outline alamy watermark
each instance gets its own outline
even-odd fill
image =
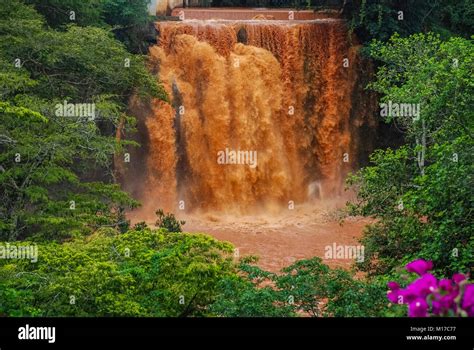
[[[426,146],[427,128],[424,118],[420,118],[421,110],[420,103],[395,103],[390,100],[386,103],[380,103],[380,115],[383,117],[395,117],[412,118],[412,123],[417,126],[418,131],[415,137],[416,144],[418,148],[416,160],[418,166],[420,170],[421,175],[424,175]]]
[[[247,165],[251,168],[256,168],[257,164],[257,151],[253,150],[233,150],[228,148],[224,148],[226,149],[217,152],[217,164],[228,164]]]
[[[380,116],[385,117],[411,117],[417,120],[420,116],[420,103],[415,104],[409,103],[398,103],[390,101],[387,103],[380,103]]]
[[[3,244],[0,244],[0,259],[25,259],[29,260],[33,263],[36,263],[38,259],[38,245],[18,245],[7,243]]]
[[[325,246],[325,252],[324,259],[346,259],[355,260],[358,262],[364,262],[364,245],[337,245],[335,242],[331,245]]]
[[[25,326],[18,329],[18,340],[46,340],[50,343],[55,343],[55,339],[56,329],[55,327],[41,327],[31,326],[27,323]]]
[[[62,117],[75,117],[86,118],[91,121],[96,118],[96,113],[95,109],[96,107],[94,103],[69,103],[65,100],[62,104],[55,104],[55,115]]]

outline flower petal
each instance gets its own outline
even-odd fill
[[[433,268],[433,265],[431,261],[426,261],[422,259],[418,259],[413,261],[406,265],[406,267],[407,271],[416,273],[421,276],[423,275]]]

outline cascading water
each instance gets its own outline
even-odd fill
[[[261,20],[243,21],[189,20],[177,22],[158,22],[159,44],[149,50],[152,66],[170,96],[170,103],[155,101],[147,108],[132,102],[131,110],[136,111],[144,124],[145,147],[141,154],[146,163],[146,171],[142,176],[141,201],[155,208],[161,207],[173,211],[181,204],[189,211],[206,210],[253,212],[258,208],[267,210],[293,202],[300,203],[316,198],[326,198],[339,195],[345,177],[356,165],[368,142],[362,140],[375,125],[371,116],[374,100],[364,92],[359,76],[363,68],[357,46],[353,44],[343,20],[335,19],[320,19],[308,21],[275,21]],[[248,162],[240,163],[228,155],[234,151],[255,154],[255,167]],[[138,177],[128,175],[124,183],[136,181]]]

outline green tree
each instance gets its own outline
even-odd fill
[[[78,238],[65,243],[38,242],[38,262],[22,259],[0,259],[0,314],[11,316],[151,316],[159,317],[170,316],[201,316],[209,314],[209,306],[218,296],[217,286],[222,280],[235,274],[231,254],[233,250],[231,245],[204,235],[177,233],[147,229],[119,234],[115,229],[103,228],[86,238]],[[23,246],[34,242],[22,242]]]
[[[393,310],[387,310],[386,287],[387,280],[366,280],[359,278],[355,278],[347,271],[340,269],[331,269],[318,258],[300,260],[285,268],[278,274],[265,271],[254,265],[255,259],[244,259],[239,266],[241,272],[239,276],[232,276],[221,281],[220,286],[220,293],[210,310],[220,316],[233,317],[274,317],[291,316],[366,317],[394,315],[403,315],[405,310],[393,306]]]
[[[117,219],[118,210],[121,206],[134,207],[138,204],[120,191],[117,185],[94,182],[81,181],[75,169],[75,158],[80,156],[82,161],[95,161],[96,154],[92,153],[84,145],[84,140],[76,135],[82,130],[92,129],[90,140],[100,145],[105,142],[94,131],[95,125],[77,122],[72,125],[62,125],[56,121],[47,119],[39,113],[23,107],[12,106],[8,103],[0,102],[0,115],[2,122],[0,128],[0,182],[2,206],[0,208],[0,239],[5,240],[21,239],[38,233],[47,238],[60,239],[78,233],[87,233],[102,225],[118,224]]]
[[[163,210],[161,209],[160,209],[156,211],[156,216],[157,214],[158,218],[155,224],[157,227],[166,229],[170,232],[182,232],[182,228],[181,226],[185,224],[185,221],[179,220],[175,218],[174,214],[170,213],[165,214]]]
[[[367,42],[373,39],[387,41],[393,34],[397,33],[402,36],[408,36],[415,33],[433,31],[441,34],[446,37],[457,35],[468,37],[474,32],[474,4],[469,0],[362,0],[347,1],[343,13],[348,20],[351,29],[357,33],[360,40]]]
[[[353,213],[376,218],[377,222],[367,229],[363,239],[366,249],[366,260],[360,267],[364,270],[374,274],[387,273],[402,264],[418,258],[433,260],[436,267],[441,273],[448,275],[460,271],[468,272],[474,260],[473,251],[473,198],[474,150],[473,131],[474,47],[471,39],[454,38],[444,41],[434,34],[416,34],[405,39],[395,35],[388,43],[374,42],[371,46],[371,52],[374,58],[383,62],[371,87],[382,95],[382,102],[420,104],[419,116],[403,115],[387,115],[384,121],[395,123],[405,134],[405,145],[397,150],[378,151],[371,156],[372,165],[363,169],[348,181],[358,189],[358,201],[351,206]]]
[[[90,0],[86,1],[78,0],[25,0],[25,4],[31,4],[45,19],[49,26],[58,29],[63,29],[72,24],[84,27],[89,26],[98,27],[112,31],[118,39],[124,43],[130,51],[137,53],[146,53],[149,42],[155,41],[156,34],[152,22],[152,17],[148,15],[147,5],[150,0]]]
[[[0,195],[2,202],[0,209],[0,238],[5,240],[20,239],[33,235],[59,239],[78,234],[91,232],[101,226],[119,226],[126,230],[123,214],[124,208],[134,208],[138,203],[132,200],[115,185],[112,164],[113,157],[136,143],[124,140],[117,140],[115,136],[117,127],[133,130],[134,118],[126,114],[127,101],[133,93],[145,98],[166,98],[164,91],[147,71],[142,57],[130,54],[110,33],[102,28],[69,26],[63,31],[56,31],[48,28],[39,14],[31,7],[15,0],[3,2],[0,8],[0,95],[3,101],[0,106]],[[66,103],[87,103],[95,105],[93,120],[83,117],[65,117],[58,113],[58,106]]]

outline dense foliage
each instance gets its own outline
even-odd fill
[[[200,234],[173,233],[163,230],[138,229],[120,235],[116,230],[108,228],[99,230],[88,238],[79,238],[67,243],[38,243],[38,262],[22,259],[14,260],[0,259],[0,315],[23,316],[51,316],[55,315],[86,316],[259,316],[275,317],[288,316],[379,316],[387,314],[385,283],[370,284],[353,279],[348,272],[340,269],[331,270],[317,258],[300,261],[284,269],[280,275],[264,271],[252,264],[253,258],[245,258],[237,266],[232,259],[233,247],[229,244]],[[30,246],[33,242],[23,241],[22,245]]]
[[[60,244],[43,242],[38,244],[38,261],[33,263],[25,259],[8,260],[0,258],[0,314],[16,316],[119,316],[175,316],[204,315],[209,314],[208,307],[216,298],[218,281],[233,273],[232,256],[232,247],[227,243],[217,241],[208,236],[177,233],[147,229],[118,234],[116,230],[108,228],[99,230],[91,236]],[[33,244],[24,241],[23,245]]]
[[[123,152],[124,147],[135,143],[115,139],[115,131],[118,127],[129,128],[133,126],[133,117],[126,115],[126,104],[131,94],[162,98],[166,98],[163,91],[146,69],[143,58],[132,54],[104,28],[69,25],[61,32],[48,27],[41,16],[32,8],[16,0],[1,1],[0,10],[0,114],[2,121],[0,125],[0,197],[2,204],[0,208],[0,239],[9,240],[38,235],[49,238],[60,239],[82,233],[89,233],[100,226],[120,224],[123,207],[134,207],[138,204],[119,189],[113,182],[112,163],[113,155]],[[83,117],[66,117],[57,113],[58,107],[67,103],[94,104],[95,115]]]
[[[386,116],[385,121],[395,123],[405,134],[405,146],[395,150],[390,149],[376,151],[371,158],[373,165],[362,170],[348,181],[358,187],[358,202],[351,206],[354,213],[376,218],[377,222],[369,227],[363,239],[366,249],[365,262],[360,265],[361,269],[373,274],[388,273],[402,263],[421,257],[433,260],[436,269],[444,273],[469,272],[474,262],[473,208],[474,142],[473,138],[474,124],[473,106],[474,86],[473,74],[474,64],[474,47],[472,41],[459,38],[442,41],[435,35],[416,34],[408,38],[392,37],[388,43],[374,42],[371,46],[372,56],[386,63],[378,71],[376,81],[370,86],[383,95],[381,102],[420,104],[420,116]]]
[[[301,260],[285,268],[278,274],[263,271],[244,258],[239,267],[245,278],[239,277],[227,278],[221,282],[221,294],[211,309],[220,315],[232,317],[241,316],[310,316],[314,317],[323,316],[347,317],[380,316],[390,315],[396,312],[401,315],[400,309],[394,311],[387,309],[385,281],[381,279],[377,281],[373,280],[369,283],[352,277],[350,272],[340,269],[331,269],[318,258]]]
[[[142,53],[146,53],[149,42],[155,41],[154,35],[153,26],[148,15],[147,8],[148,0],[89,0],[85,1],[69,0],[26,0],[25,4],[32,4],[36,10],[42,15],[51,27],[59,29],[65,29],[68,25],[73,24],[80,26],[92,26],[110,30],[133,52]]]
[[[362,41],[367,41],[374,38],[380,40],[388,40],[393,34],[397,33],[402,36],[407,36],[414,33],[433,31],[440,33],[447,37],[453,34],[468,37],[474,32],[474,4],[469,0],[357,0],[345,2],[346,6],[344,13],[351,27]]]

